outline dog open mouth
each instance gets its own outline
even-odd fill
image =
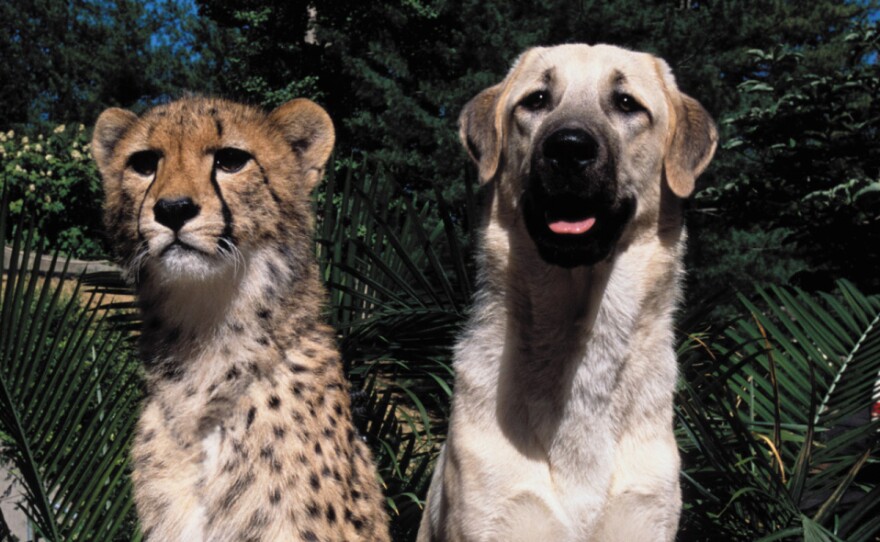
[[[606,194],[594,194],[589,197],[576,194],[560,194],[549,196],[540,186],[529,189],[523,197],[523,212],[527,229],[543,259],[549,263],[569,268],[581,265],[592,265],[606,258],[612,251],[634,211],[635,203],[632,199],[617,200]]]
[[[547,226],[551,232],[560,235],[582,235],[590,231],[596,223],[596,217],[588,211],[589,205],[578,197],[552,197],[547,204],[545,214]]]

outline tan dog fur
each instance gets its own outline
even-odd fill
[[[477,166],[489,197],[478,257],[479,289],[470,321],[455,350],[456,383],[449,434],[432,482],[419,536],[419,541],[627,541],[674,540],[680,515],[679,457],[673,433],[673,395],[677,374],[672,318],[678,298],[685,237],[680,207],[714,153],[718,134],[710,117],[697,102],[679,91],[667,63],[655,57],[610,46],[570,45],[526,50],[502,82],[482,92],[460,114],[461,136]],[[636,201],[634,210],[607,258],[589,265],[559,266],[543,260],[524,224],[522,204],[539,138],[554,126],[580,126],[602,135],[600,152],[613,158],[615,191]],[[625,112],[616,101],[624,94],[636,100],[644,110]],[[546,91],[546,104],[532,111],[525,100],[537,91]]]

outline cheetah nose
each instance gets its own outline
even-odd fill
[[[180,230],[185,223],[198,215],[200,211],[200,206],[194,203],[192,199],[188,197],[173,199],[161,199],[154,205],[153,210],[156,221],[176,232]]]

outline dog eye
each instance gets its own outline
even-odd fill
[[[548,92],[543,91],[535,91],[524,98],[519,105],[530,111],[536,111],[545,108],[549,100]]]
[[[615,106],[621,111],[625,113],[635,113],[641,111],[647,111],[635,98],[628,94],[624,93],[619,93],[615,95]]]
[[[141,176],[152,176],[156,172],[160,156],[158,152],[154,151],[140,151],[131,155],[128,160],[128,166]]]
[[[249,153],[240,149],[232,148],[223,148],[216,151],[214,159],[215,166],[226,173],[236,173],[242,169],[252,157]]]

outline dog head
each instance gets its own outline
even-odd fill
[[[574,44],[525,51],[502,82],[483,91],[466,105],[460,117],[460,137],[478,166],[481,182],[494,182],[505,214],[522,220],[541,257],[549,263],[566,267],[591,265],[608,257],[630,224],[656,222],[664,189],[681,199],[690,196],[697,176],[708,166],[717,145],[717,131],[711,118],[698,102],[679,91],[667,63],[656,57],[611,46]]]

